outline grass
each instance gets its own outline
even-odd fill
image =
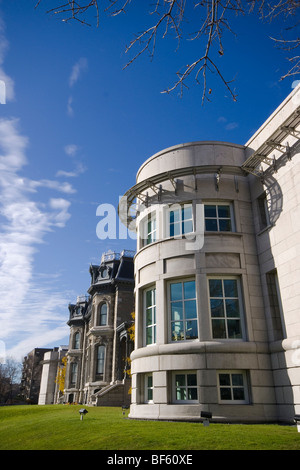
[[[0,450],[300,450],[300,435],[295,426],[218,424],[211,423],[209,427],[204,427],[202,423],[187,423],[131,420],[123,416],[121,408],[97,407],[87,407],[88,413],[81,422],[79,412],[80,406],[68,405],[22,406],[0,407]]]

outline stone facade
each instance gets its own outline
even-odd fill
[[[300,127],[300,89],[299,85],[244,146],[220,142],[194,142],[169,148],[148,159],[138,171],[136,185],[125,194],[124,200],[128,207],[138,196],[141,206],[136,222],[138,238],[135,262],[136,324],[135,348],[132,354],[132,402],[129,416],[133,418],[154,419],[201,420],[201,411],[209,411],[217,422],[292,422],[295,413],[300,413],[300,315],[299,311],[300,251],[300,201],[299,197],[300,161],[299,143]]]
[[[98,405],[121,406],[130,402],[128,382],[130,381],[125,370],[128,365],[128,360],[134,344],[130,341],[128,330],[132,323],[132,314],[134,310],[134,280],[133,253],[124,251],[120,254],[114,253],[107,253],[103,255],[100,265],[90,265],[91,284],[88,290],[88,296],[78,297],[76,304],[69,305],[70,317],[68,323],[70,327],[70,341],[67,356],[67,363],[65,385],[65,401],[71,403],[75,402],[90,405]]]
[[[39,398],[38,403],[40,405],[57,404],[62,402],[62,395],[59,391],[59,387],[56,381],[59,367],[64,367],[61,360],[65,357],[67,350],[67,346],[54,347],[53,350],[45,352],[42,364],[43,365],[40,386]]]

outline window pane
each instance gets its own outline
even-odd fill
[[[196,400],[198,399],[197,388],[188,388],[188,400]]]
[[[239,306],[238,299],[226,299],[225,301],[226,307],[226,311],[227,317],[232,317],[239,318]]]
[[[240,320],[228,320],[228,338],[234,339],[238,339],[242,337],[240,325]]]
[[[205,230],[208,231],[218,231],[217,220],[215,219],[206,219],[205,222]]]
[[[148,375],[150,376],[147,376],[147,385],[148,387],[152,387],[153,378],[152,375]]]
[[[210,297],[221,297],[223,296],[222,287],[222,281],[218,279],[210,279],[209,281]]]
[[[224,317],[224,310],[223,299],[212,299],[210,300],[211,310],[211,316],[214,317]]]
[[[184,283],[184,298],[187,299],[193,299],[196,297],[195,288],[195,281],[189,281]]]
[[[244,389],[242,388],[233,388],[233,399],[236,400],[245,400],[245,396]]]
[[[214,205],[205,205],[205,209],[204,207],[205,213],[205,217],[215,217],[217,216],[216,211],[216,206]]]
[[[192,219],[192,207],[190,206],[184,206],[182,209],[182,218],[183,220]]]
[[[230,386],[230,375],[228,374],[219,374],[219,382],[220,386]]]
[[[170,223],[179,222],[180,220],[180,214],[179,209],[175,210],[171,210],[169,214],[169,219]]]
[[[231,225],[231,221],[229,220],[224,219],[220,219],[219,222],[219,231],[232,231]]]
[[[184,388],[178,388],[180,389],[176,389],[176,399],[182,401],[186,400],[186,389]]]
[[[147,399],[148,401],[152,401],[153,399],[153,391],[152,389],[148,389],[147,392]]]
[[[187,374],[187,385],[190,386],[197,386],[197,378],[196,374]]]
[[[103,304],[100,309],[100,326],[106,325],[107,319],[107,304]]]
[[[180,300],[182,300],[182,284],[180,283],[173,283],[175,284],[171,284],[170,289],[171,287],[171,301]]]
[[[150,328],[147,328],[146,333],[146,344],[149,345],[147,344],[152,344],[153,342],[153,334],[152,327],[148,327]]]
[[[193,224],[192,220],[188,220],[190,221],[184,221],[183,223],[182,230],[182,234],[189,233],[193,232]]]
[[[170,236],[176,236],[181,234],[180,229],[180,222],[177,222],[173,224],[170,224]]]
[[[218,205],[218,216],[221,218],[230,218],[230,206],[226,205]]]
[[[183,322],[175,322],[173,323],[172,324],[172,340],[175,341],[179,341],[184,339],[184,333],[183,326]]]
[[[183,307],[182,302],[176,302],[171,304],[171,320],[174,321],[183,320]]]
[[[212,322],[213,338],[220,338],[218,339],[226,338],[225,320],[217,320],[213,319]]]
[[[220,390],[220,394],[221,400],[230,400],[232,399],[231,394],[231,389],[229,388],[221,388]]]
[[[153,313],[154,309],[153,308],[149,308],[146,313],[146,326],[152,325],[154,322]]]
[[[198,336],[197,324],[197,320],[191,320],[186,322],[186,339],[196,339]]]
[[[241,374],[237,374],[233,373],[232,376],[232,385],[235,386],[242,386],[244,385],[243,380],[243,375]]]
[[[188,319],[193,319],[197,317],[196,305],[196,301],[195,300],[191,300],[189,301],[185,301],[184,306],[185,304],[185,318]]]
[[[181,387],[186,385],[185,378],[186,378],[184,374],[176,374],[175,379],[176,388],[177,387]]]
[[[238,297],[237,280],[233,279],[225,279],[224,281],[224,285],[225,297]]]

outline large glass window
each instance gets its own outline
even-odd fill
[[[213,338],[226,339],[241,339],[243,335],[242,328],[240,289],[238,279],[230,278],[210,278],[209,283],[210,309],[212,329],[212,334]]]
[[[196,303],[196,293],[195,280],[188,280],[186,281],[170,283],[169,287],[170,289],[170,303],[171,325],[171,337],[172,341],[189,340],[198,338],[197,306]]]
[[[174,206],[170,206],[168,213],[169,232],[169,236],[174,237],[193,232],[193,217],[192,204],[186,204],[180,205],[175,204]]]
[[[145,341],[146,345],[148,345],[156,343],[156,290],[153,286],[152,288],[148,289],[144,292],[144,307],[145,329]]]
[[[153,377],[152,373],[147,373],[149,374],[145,374],[144,378],[145,382],[144,381],[145,387],[145,402],[148,403],[152,403],[153,401]]]
[[[76,332],[74,336],[74,349],[79,349],[80,347],[80,333],[78,332]]]
[[[220,402],[225,403],[229,403],[242,404],[249,403],[249,398],[247,382],[247,377],[245,371],[218,371],[218,384],[219,398]]]
[[[197,375],[195,372],[173,372],[174,402],[193,402],[198,401],[198,396]]]
[[[220,203],[215,204],[204,204],[205,226],[205,231],[216,231],[220,232],[227,231],[233,231],[232,209],[230,204]]]
[[[141,245],[142,247],[147,245],[156,241],[157,237],[157,230],[156,213],[154,212],[149,214],[148,214],[142,222],[141,225],[141,231],[140,235],[141,241]]]
[[[97,347],[97,352],[96,371],[96,375],[97,375],[99,379],[103,379],[104,370],[105,358],[105,346],[101,345]]]
[[[104,303],[100,306],[99,313],[99,325],[101,326],[105,326],[107,323],[107,316],[108,308],[106,303]]]
[[[78,364],[76,362],[72,362],[71,365],[71,374],[70,381],[72,385],[76,385],[77,381]]]

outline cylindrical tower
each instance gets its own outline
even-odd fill
[[[262,296],[249,182],[241,167],[246,158],[244,146],[218,142],[195,142],[172,147],[158,153],[146,161],[138,171],[136,185],[127,192],[124,199],[130,206],[136,197],[140,204],[136,225],[138,237],[135,262],[136,330],[135,349],[132,354],[132,402],[129,416],[133,418],[188,420],[201,420],[201,411],[211,412],[214,420],[230,422],[257,422],[276,421],[276,404],[268,344],[268,336]]]

